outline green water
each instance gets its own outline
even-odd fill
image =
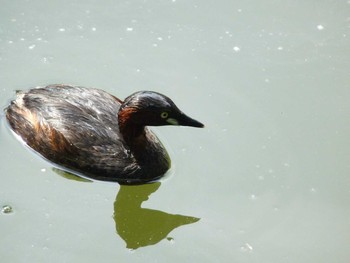
[[[170,154],[173,166],[168,176],[157,183],[140,186],[121,186],[112,183],[79,181],[55,172],[50,164],[26,148],[11,134],[2,117],[0,127],[0,262],[293,262],[349,262],[350,200],[350,156],[349,21],[350,5],[348,1],[215,1],[94,1],[8,1],[0,0],[0,107],[4,108],[14,96],[15,90],[54,83],[64,83],[101,88],[123,99],[137,90],[154,90],[169,96],[184,112],[205,124],[204,130],[181,127],[160,127],[154,128]]]

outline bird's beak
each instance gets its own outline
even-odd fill
[[[189,117],[183,113],[182,112],[175,118],[169,118],[166,120],[169,124],[173,125],[188,126],[202,128],[205,126],[200,122]]]

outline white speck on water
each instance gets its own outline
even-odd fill
[[[245,234],[246,232],[247,231],[243,229],[239,229],[238,232],[240,234]]]
[[[254,166],[258,169],[262,166],[258,164],[257,164]]]
[[[154,47],[157,47],[158,45],[159,44],[155,43],[151,45]]]
[[[249,199],[252,200],[256,200],[257,198],[258,197],[254,194],[251,194]]]
[[[290,164],[286,162],[287,163],[284,163],[285,168],[286,167],[289,167],[290,165]]]
[[[127,29],[126,27],[126,31],[130,32],[134,30],[133,29],[132,27],[128,27]]]
[[[142,71],[140,69],[136,69],[136,73],[137,71],[138,73]]]
[[[233,49],[235,52],[239,52],[240,50],[241,49],[237,46],[234,46]]]
[[[9,40],[8,43],[11,44],[14,42],[11,40]]]
[[[284,47],[281,46],[277,47],[277,50],[283,50],[283,48]]]
[[[317,29],[319,30],[323,30],[324,28],[324,26],[322,25],[317,25]]]
[[[28,45],[28,49],[32,50],[33,49],[37,46],[34,44],[29,46]]]
[[[95,32],[97,29],[96,27],[92,27],[91,30]]]
[[[251,252],[253,251],[253,247],[248,243],[246,243],[240,247],[240,249],[241,251],[246,253],[247,252]]]
[[[258,178],[260,181],[264,180],[264,176],[260,175],[259,177],[258,175]]]
[[[241,13],[242,11],[242,9],[237,9],[237,12]]]
[[[318,191],[313,187],[311,188],[310,189],[311,194],[312,193],[316,193]]]
[[[40,60],[45,64],[47,64],[51,63],[51,62],[53,58],[54,57],[44,57]]]
[[[270,174],[274,173],[274,170],[273,169],[269,169],[268,172]]]
[[[156,38],[160,41],[162,41],[164,39],[161,37]]]
[[[59,31],[61,32],[65,32],[67,30],[64,28],[60,28]]]
[[[265,81],[265,83],[269,83],[271,81],[267,78],[263,81]]]
[[[43,168],[39,171],[43,172],[46,172],[46,168]]]

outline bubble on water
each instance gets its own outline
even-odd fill
[[[310,190],[311,193],[316,193],[318,191],[313,187],[311,187]]]
[[[40,60],[45,64],[50,64],[52,62],[53,58],[54,57],[44,57]]]
[[[319,30],[323,30],[324,28],[324,26],[320,24],[321,25],[317,25],[317,29]]]
[[[1,212],[5,214],[9,214],[13,212],[13,208],[9,205],[4,205],[1,210]]]
[[[247,231],[243,229],[239,229],[238,232],[240,234],[245,234],[246,232]]]
[[[281,46],[277,47],[277,50],[283,50],[283,48],[284,47]]]
[[[97,29],[96,27],[92,27],[91,30],[95,32]]]
[[[237,46],[234,46],[233,49],[235,52],[239,52],[240,50],[241,49]]]
[[[32,50],[33,49],[37,46],[34,44],[29,46],[28,45],[28,49]]]
[[[42,168],[41,171],[42,172],[46,172],[46,168]]]
[[[240,247],[240,249],[241,251],[246,253],[247,252],[251,252],[253,251],[253,247],[248,243],[246,243]]]
[[[250,196],[250,200],[256,200],[257,198],[257,196],[255,194],[251,194]]]
[[[128,27],[127,29],[126,27],[126,31],[130,32],[134,30],[132,27]]]
[[[265,179],[264,176],[260,175],[259,177],[258,175],[258,179],[261,181]]]
[[[67,30],[64,28],[59,28],[60,33],[61,32],[65,32]]]
[[[174,242],[174,238],[170,237],[165,238],[171,243],[173,244]]]

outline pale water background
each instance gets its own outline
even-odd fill
[[[13,97],[15,90],[53,83],[66,83],[101,88],[123,99],[136,90],[155,90],[170,96],[184,112],[206,124],[206,129],[163,127],[154,129],[166,145],[172,157],[173,167],[170,175],[160,184],[120,189],[118,184],[98,182],[86,183],[66,179],[53,172],[50,165],[21,145],[8,130],[2,117],[0,136],[0,207],[11,205],[13,213],[0,213],[0,262],[280,262],[350,262],[350,71],[350,1],[319,1],[233,1],[172,0],[162,1],[80,1],[10,1],[0,0],[0,105],[3,109]]]

